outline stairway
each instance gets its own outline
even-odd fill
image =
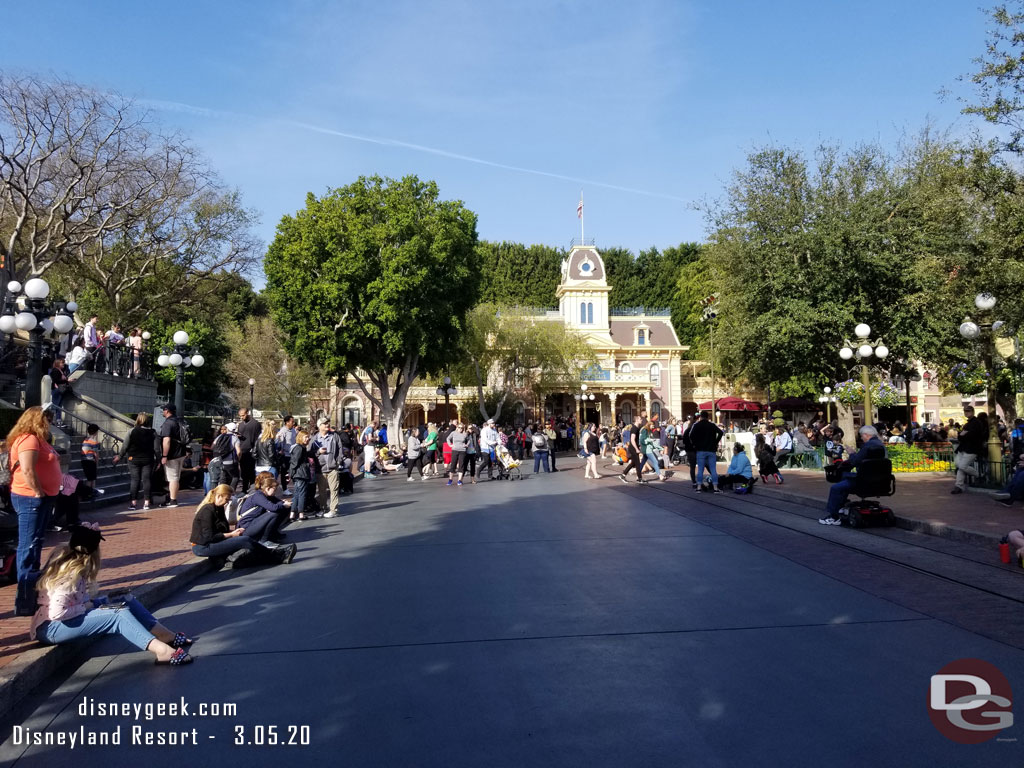
[[[113,464],[112,459],[121,446],[100,432],[99,460],[95,487],[104,493],[97,493],[95,498],[90,502],[83,502],[83,508],[88,509],[90,504],[104,504],[114,501],[128,500],[130,485],[130,477],[126,463]],[[63,431],[67,434],[70,441],[68,460],[68,472],[80,480],[85,480],[81,464],[81,448],[84,435],[74,434],[69,425]]]

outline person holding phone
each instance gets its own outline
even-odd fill
[[[30,626],[30,637],[44,644],[60,644],[84,637],[108,634],[119,634],[135,646],[154,655],[156,664],[178,666],[191,663],[194,659],[187,650],[195,641],[182,633],[175,633],[165,627],[128,592],[90,598],[90,593],[94,592],[101,563],[99,544],[104,538],[95,522],[72,527],[70,542],[54,550],[40,576],[38,583],[38,607]]]

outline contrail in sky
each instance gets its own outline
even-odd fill
[[[677,201],[688,205],[688,200],[677,196],[633,188],[587,179],[502,163],[399,140],[361,135],[292,120],[266,117],[267,121],[308,131],[377,145],[396,147],[505,170],[563,180],[645,196]],[[156,110],[177,112],[209,117],[251,120],[261,119],[251,115],[205,108],[177,102],[148,99],[142,99],[137,102]]]

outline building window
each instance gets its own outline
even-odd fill
[[[645,332],[642,328],[637,331],[637,345],[645,345]]]
[[[660,365],[657,363],[651,363],[649,370],[650,380],[651,384],[656,386],[660,386]]]
[[[581,312],[580,317],[580,323],[585,325],[587,321],[586,304],[585,302],[581,302],[580,308]]]
[[[652,401],[651,406],[651,414],[652,418],[661,419],[661,403],[656,401]]]
[[[628,401],[622,402],[621,411],[622,421],[627,424],[631,423],[633,419],[633,412],[632,403]]]
[[[515,421],[517,426],[523,426],[525,423],[525,407],[524,403],[520,401],[516,404],[515,413]]]
[[[632,365],[627,362],[620,363],[619,372],[623,374],[632,374]]]
[[[587,308],[587,324],[593,324],[594,320],[593,319],[593,303],[588,301]]]

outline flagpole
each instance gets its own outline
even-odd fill
[[[581,240],[580,245],[585,247],[584,228],[584,220],[583,197],[583,191],[581,188],[580,201]]]

